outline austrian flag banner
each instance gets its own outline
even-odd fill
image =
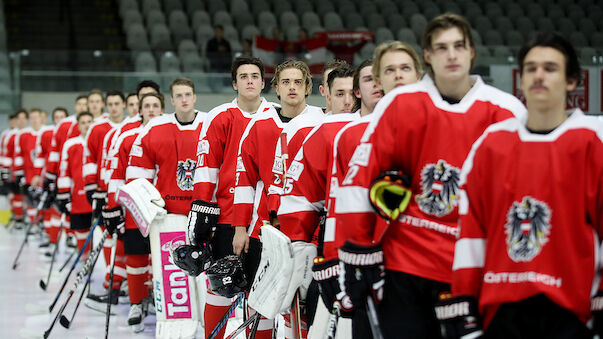
[[[268,39],[260,36],[256,36],[253,45],[253,55],[258,57],[264,64],[266,75],[273,76],[276,66],[286,60],[291,59],[300,60],[306,62],[309,67],[312,74],[317,75],[321,74],[325,64],[327,48],[327,36],[322,36],[297,42],[291,42]]]

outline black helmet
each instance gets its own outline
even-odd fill
[[[244,272],[242,263],[239,257],[234,255],[230,255],[217,260],[207,271],[207,275],[211,290],[218,295],[231,298],[239,293],[244,291],[247,286],[247,279]]]
[[[212,256],[209,247],[204,246],[204,247],[188,245],[182,245],[173,250],[171,254],[175,265],[192,276],[197,276],[201,273],[209,268],[212,263]]]

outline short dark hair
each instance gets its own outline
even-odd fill
[[[173,91],[173,87],[177,85],[182,85],[187,86],[192,88],[193,94],[195,91],[195,89],[193,81],[187,78],[181,77],[176,79],[170,84],[170,93],[174,92]]]
[[[359,90],[359,84],[360,78],[359,80],[361,70],[365,68],[373,65],[373,59],[371,58],[372,59],[367,59],[362,62],[356,69],[354,74],[353,85],[353,89],[354,91]],[[371,71],[371,75],[373,74]]]
[[[326,79],[325,77],[325,73],[330,70],[343,66],[347,64],[347,62],[343,60],[334,59],[326,63],[323,69],[321,83],[324,83]]]
[[[123,100],[121,101],[125,102],[125,98],[124,93],[118,90],[112,90],[107,92],[106,97],[107,98],[111,96],[118,96]]]
[[[577,54],[572,44],[566,39],[557,33],[547,32],[540,32],[522,46],[518,54],[518,64],[520,72],[520,75],[523,75],[523,64],[526,56],[533,47],[549,47],[557,50],[564,55],[565,59],[566,73],[566,80],[575,80],[579,83],[582,76],[581,70]]]
[[[240,56],[235,59],[232,64],[231,69],[231,75],[232,81],[236,81],[237,71],[240,66],[249,64],[252,65],[256,65],[259,69],[261,74],[261,78],[264,79],[264,67],[262,62],[259,58],[253,57],[244,56]]]
[[[160,93],[160,85],[155,82],[151,80],[144,80],[139,83],[138,84],[136,88],[136,95],[138,96],[139,93],[142,88],[149,87],[153,88],[157,93]]]
[[[212,28],[217,29],[225,30],[224,29],[224,28],[221,24],[217,24]]]
[[[75,100],[76,102],[80,100],[81,99],[86,99],[86,100],[88,99],[88,95],[86,94],[81,94],[77,96]]]
[[[329,91],[331,91],[333,82],[337,78],[346,78],[350,77],[353,78],[355,74],[355,70],[349,65],[346,63],[344,66],[338,67],[332,70],[329,74],[327,79],[327,83],[329,87]]]
[[[15,113],[15,117],[18,117],[19,114],[24,114],[26,118],[29,118],[29,114],[27,110],[23,108],[18,109]]]
[[[159,99],[161,106],[162,109],[165,109],[165,102],[164,97],[161,93],[157,93],[149,92],[151,93],[146,93],[141,97],[139,102],[138,105],[139,111],[142,111],[142,106],[145,98],[150,97],[154,97],[158,99]]]
[[[468,21],[463,16],[452,13],[445,13],[435,17],[430,21],[428,23],[423,34],[422,41],[422,49],[431,51],[432,47],[432,40],[435,33],[441,30],[446,30],[452,28],[458,28],[462,33],[464,42],[468,43],[469,47],[474,49],[475,45],[471,31],[471,27]],[[426,68],[429,73],[434,74],[430,64],[425,63],[425,57],[423,57]],[[472,65],[476,57],[475,55],[471,61]]]
[[[126,100],[124,101],[126,101],[131,97],[137,97],[137,93],[133,92],[128,93],[126,96]]]
[[[55,113],[59,111],[63,111],[67,117],[69,114],[68,110],[64,107],[58,106],[53,109],[52,116],[54,120],[55,114]]]
[[[88,111],[84,111],[79,113],[78,113],[76,117],[77,122],[79,123],[81,118],[84,116],[90,116],[93,120],[94,118],[93,114]]]

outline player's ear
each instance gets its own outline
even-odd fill
[[[235,91],[239,90],[237,88],[236,81],[233,80],[232,82],[232,86]]]

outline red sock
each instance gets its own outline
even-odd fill
[[[60,225],[60,221],[61,215],[54,207],[48,210],[47,209],[48,214],[50,217],[49,223],[49,227],[45,228],[49,236],[49,241],[52,243],[56,244],[58,239],[58,232]],[[64,231],[66,226],[67,225],[64,225]],[[45,221],[46,223],[46,218]]]
[[[144,298],[148,296],[148,289],[145,283],[148,276],[148,265],[147,254],[141,255],[126,255],[126,268],[128,283],[129,298],[131,304],[139,304]]]
[[[125,280],[127,274],[126,271],[125,253],[123,241],[124,240],[116,239],[117,243],[116,252],[114,272],[113,283],[113,289],[118,289],[121,287],[121,283]],[[114,239],[109,235],[105,241],[103,247],[103,253],[105,258],[106,268],[106,273],[104,285],[105,289],[109,287],[110,273],[110,268],[111,250],[113,243]]]
[[[12,198],[13,199],[10,199],[11,210],[13,215],[16,219],[23,219],[23,208],[22,195],[20,194],[14,194]]]
[[[291,315],[286,313],[283,317],[285,321],[285,331],[284,335],[286,339],[290,339],[294,338],[293,333],[291,322]],[[301,332],[302,338],[307,338],[308,329],[305,315],[301,315]]]
[[[223,297],[215,294],[208,289],[206,296],[206,303],[204,311],[204,320],[205,336],[207,339],[212,331],[220,321],[232,303],[230,298]],[[214,338],[219,339],[223,339],[226,328],[226,323],[224,325]]]

